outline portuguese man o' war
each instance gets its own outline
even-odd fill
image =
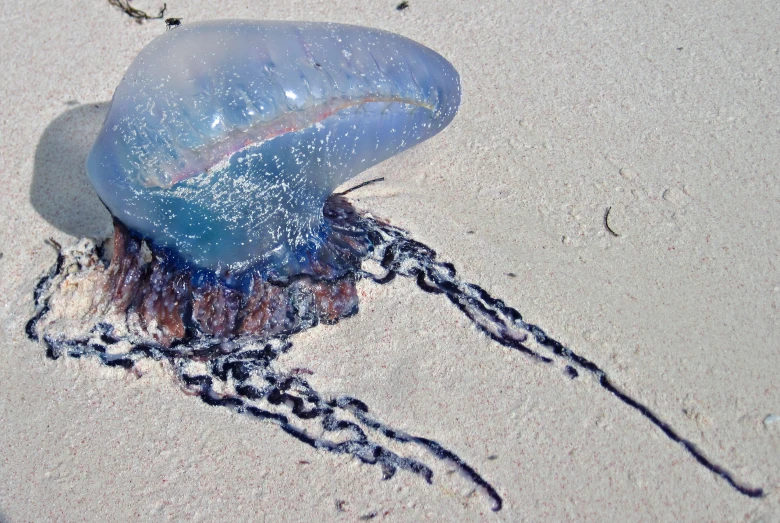
[[[409,233],[354,209],[337,187],[364,170],[438,133],[453,120],[460,102],[459,77],[453,66],[437,53],[404,37],[378,30],[334,24],[282,22],[218,21],[181,26],[156,38],[137,56],[114,94],[105,123],[89,155],[86,172],[114,220],[114,238],[103,241],[84,239],[67,248],[56,244],[58,260],[34,289],[36,314],[27,324],[28,337],[44,342],[49,358],[93,356],[108,365],[137,371],[145,362],[158,361],[169,367],[184,388],[207,403],[272,422],[303,443],[380,466],[387,480],[401,468],[433,482],[435,465],[398,453],[398,443],[421,448],[447,466],[456,469],[500,510],[503,502],[498,490],[454,452],[432,439],[412,435],[373,418],[366,403],[348,395],[331,399],[316,391],[298,372],[284,370],[276,359],[291,348],[292,335],[322,322],[333,323],[358,312],[357,282],[362,279],[385,285],[398,276],[413,278],[421,290],[445,296],[485,335],[540,362],[558,366],[572,379],[585,372],[625,405],[642,415],[701,464],[743,495],[760,498],[763,490],[744,486],[639,401],[621,391],[599,366],[547,335],[539,326],[525,322],[519,312],[477,285],[460,281],[452,264],[438,261],[434,250],[412,239]]]

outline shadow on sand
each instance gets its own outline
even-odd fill
[[[111,234],[111,218],[86,176],[85,163],[88,152],[106,116],[110,104],[103,102],[79,105],[64,112],[51,122],[45,130],[36,148],[33,179],[30,189],[30,201],[37,212],[54,227],[71,236],[103,238]]]

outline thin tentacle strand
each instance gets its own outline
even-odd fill
[[[437,261],[435,250],[410,238],[406,231],[369,217],[364,217],[365,226],[377,250],[375,254],[386,272],[382,275],[364,274],[380,284],[387,284],[397,275],[415,279],[419,288],[428,293],[443,294],[483,333],[496,342],[508,348],[514,349],[540,362],[548,364],[562,364],[568,377],[577,378],[580,369],[595,377],[600,386],[655,425],[668,438],[678,444],[701,465],[720,477],[739,493],[752,498],[764,497],[763,489],[748,486],[734,478],[733,474],[707,457],[695,443],[683,437],[651,409],[616,386],[601,367],[548,335],[539,326],[525,321],[517,310],[507,305],[500,299],[495,298],[478,285],[459,280],[453,264]],[[536,348],[529,347],[529,342],[535,342]]]

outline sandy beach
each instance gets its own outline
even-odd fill
[[[462,281],[475,283],[605,372],[619,390],[640,402],[741,484],[764,490],[763,498],[745,497],[585,372],[575,377],[488,339],[444,296],[425,293],[408,277],[383,286],[361,281],[359,315],[295,335],[280,365],[306,370],[306,378],[322,395],[359,397],[386,424],[450,448],[492,486],[504,501],[500,511],[492,511],[489,497],[445,461],[425,457],[435,467],[432,484],[402,469],[385,481],[380,468],[304,445],[273,425],[211,405],[183,392],[163,365],[148,361],[140,373],[101,365],[95,358],[47,358],[44,345],[28,340],[24,326],[34,313],[33,288],[57,257],[47,238],[68,246],[82,237],[105,238],[112,222],[86,177],[84,161],[124,72],[141,49],[167,28],[161,19],[138,23],[105,1],[88,2],[8,3],[0,16],[0,181],[0,326],[0,523],[35,521],[477,521],[780,521],[780,322],[777,315],[780,298],[780,3],[642,4],[414,1],[401,11],[395,2],[336,1],[318,3],[168,2],[166,15],[188,22],[222,18],[340,22],[384,29],[418,41],[445,56],[462,76],[462,105],[453,123],[438,136],[369,170],[343,187],[382,176],[386,180],[349,193],[355,207],[401,228],[455,266]],[[155,14],[162,3],[138,0],[131,5]]]

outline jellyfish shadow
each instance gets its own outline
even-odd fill
[[[100,238],[108,236],[111,230],[111,218],[88,179],[85,168],[85,162],[93,140],[97,135],[108,111],[109,103],[103,102],[76,106],[56,117],[45,129],[36,147],[33,178],[30,189],[30,201],[36,211],[49,223],[64,233],[76,237],[93,237]]]

